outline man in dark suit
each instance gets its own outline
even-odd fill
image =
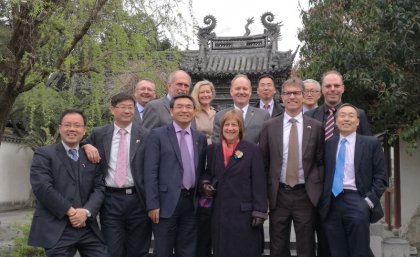
[[[170,257],[174,251],[177,257],[196,257],[196,247],[198,218],[196,214],[197,204],[197,183],[205,165],[205,149],[207,145],[206,137],[202,134],[191,128],[191,122],[194,116],[195,104],[191,96],[185,95],[177,95],[172,98],[170,108],[173,119],[173,123],[152,130],[147,141],[144,170],[145,174],[146,203],[149,216],[153,223],[153,230],[155,241],[155,251],[156,257]]]
[[[114,123],[93,129],[84,146],[84,150],[91,156],[91,151],[98,150],[101,158],[100,162],[102,171],[105,175],[105,200],[100,213],[101,226],[111,257],[117,257],[144,257],[148,256],[151,239],[152,228],[146,212],[143,179],[143,166],[145,141],[148,133],[138,123],[133,122],[135,111],[135,99],[130,95],[121,93],[112,97],[110,109],[114,119]],[[92,145],[97,149],[92,150]]]
[[[259,108],[266,111],[270,113],[270,117],[274,117],[283,113],[284,109],[280,103],[274,99],[276,93],[276,89],[274,79],[271,75],[267,74],[263,74],[258,78],[258,82],[257,93],[260,99],[253,107]]]
[[[155,85],[151,80],[147,79],[140,79],[135,86],[134,90],[133,95],[136,101],[136,105],[135,112],[134,121],[142,123],[144,110],[145,106],[152,100],[156,98]]]
[[[336,123],[339,133],[326,142],[325,149],[325,172],[324,189],[319,208],[331,255],[335,257],[364,257],[369,255],[369,244],[370,240],[369,223],[378,221],[384,214],[380,203],[380,199],[387,185],[385,170],[385,160],[382,148],[376,137],[359,135],[356,131],[359,124],[358,109],[351,104],[342,104],[336,112]]]
[[[342,74],[335,70],[331,70],[324,73],[322,77],[322,83],[321,88],[325,103],[312,110],[311,109],[304,114],[322,122],[325,133],[325,140],[329,140],[333,135],[338,133],[335,123],[335,112],[342,104],[342,95],[345,90]],[[317,255],[321,257],[331,257],[327,243],[326,237],[321,225],[321,221],[318,214],[317,220],[318,220],[316,229],[318,242],[318,248]],[[364,135],[371,135],[371,133],[365,112],[361,109],[358,109],[360,124],[357,130],[358,133]]]
[[[250,106],[249,102],[252,92],[251,82],[246,75],[242,74],[238,74],[232,79],[231,83],[230,94],[233,100],[234,107],[230,108],[220,111],[215,115],[212,139],[212,142],[220,142],[220,123],[223,116],[228,110],[236,109],[242,111],[244,120],[245,130],[244,138],[243,139],[254,143],[258,143],[258,141],[262,127],[264,121],[271,119],[269,113],[261,109]]]
[[[302,106],[304,85],[300,79],[289,79],[283,83],[281,92],[285,110],[284,114],[273,118],[264,123],[259,143],[263,153],[263,157],[268,180],[270,246],[270,256],[281,257],[290,255],[290,233],[292,220],[296,231],[297,255],[303,257],[313,257],[315,253],[315,232],[316,210],[322,191],[323,167],[323,146],[324,142],[322,124],[318,121],[302,114]]]
[[[147,129],[151,130],[151,129],[170,124],[172,123],[172,118],[170,113],[170,109],[169,105],[172,98],[179,94],[188,94],[191,83],[191,77],[184,70],[178,70],[171,73],[168,78],[167,83],[167,95],[166,95],[159,99],[153,100],[147,104],[144,110],[143,119],[142,125]]]
[[[324,99],[324,103],[315,109],[305,112],[305,114],[322,122],[324,126],[326,133],[328,132],[327,123],[328,117],[331,112],[334,118],[336,110],[341,106],[342,102],[342,95],[345,90],[345,86],[343,83],[343,78],[340,72],[333,70],[331,70],[324,73],[322,77],[322,84],[321,88]],[[357,130],[358,133],[364,135],[371,135],[371,133],[365,112],[363,109],[358,109],[360,120],[360,124]],[[337,130],[332,123],[332,130],[334,130],[334,134],[336,134]],[[325,140],[329,139],[330,135],[326,136]]]
[[[36,150],[33,158],[30,173],[30,180],[33,192],[37,199],[35,211],[29,236],[28,244],[45,248],[46,256],[75,256],[77,249],[82,256],[94,256],[101,257],[108,256],[107,249],[97,223],[96,217],[104,198],[104,192],[103,177],[98,166],[89,162],[83,151],[79,151],[79,144],[86,131],[86,118],[82,112],[77,110],[67,110],[61,114],[59,129],[61,139],[60,143],[45,146]]]

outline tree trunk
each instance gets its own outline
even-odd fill
[[[7,124],[11,110],[16,99],[18,95],[14,92],[13,87],[12,85],[8,84],[5,85],[5,90],[0,91],[0,146],[1,144],[6,124]]]

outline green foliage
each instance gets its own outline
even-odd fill
[[[16,238],[14,251],[12,253],[11,257],[46,257],[45,252],[43,248],[34,247],[27,245],[28,237],[30,228],[30,224],[24,224],[19,226],[19,228],[22,232],[22,236]]]
[[[373,126],[374,132],[388,131],[394,139],[397,134],[409,141],[413,142],[420,137],[420,88],[418,84],[420,77],[420,2],[415,0],[394,1],[388,0],[360,0],[356,1],[334,0],[311,0],[309,10],[301,13],[304,27],[299,33],[299,39],[305,43],[301,50],[300,71],[303,78],[311,78],[320,79],[323,72],[330,69],[336,69],[344,75],[345,93],[343,97],[343,101],[352,103],[366,110]]]
[[[134,85],[139,78],[148,78],[156,83],[159,97],[165,92],[167,74],[178,68],[179,53],[167,38],[162,36],[163,31],[181,31],[185,23],[176,11],[178,4],[183,0],[145,1],[130,1],[108,0],[86,34],[72,47],[75,37],[98,1],[87,0],[75,1],[65,1],[63,6],[56,5],[50,1],[36,0],[24,3],[8,0],[6,5],[11,12],[0,12],[4,19],[0,21],[0,48],[7,31],[2,29],[2,21],[12,25],[19,12],[28,9],[31,17],[42,17],[46,20],[40,24],[31,42],[34,46],[40,45],[32,52],[23,52],[21,64],[31,63],[27,73],[18,74],[24,78],[24,86],[16,89],[19,95],[12,109],[10,121],[25,137],[25,143],[33,148],[58,140],[58,118],[61,112],[68,108],[77,108],[83,110],[88,118],[88,130],[95,126],[102,125],[111,121],[109,110],[109,100],[111,96],[120,91],[132,92]],[[15,76],[3,76],[3,71],[0,76],[4,84],[9,82],[15,77],[17,85],[20,79]],[[70,48],[71,52],[65,52]]]

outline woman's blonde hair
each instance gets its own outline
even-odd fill
[[[212,92],[212,99],[214,99],[216,94],[215,89],[213,83],[207,80],[203,80],[196,83],[193,88],[191,95],[193,98],[196,104],[196,115],[198,116],[202,109],[201,102],[200,104],[199,97],[199,91],[201,87],[202,86],[206,85],[210,86],[210,88]]]

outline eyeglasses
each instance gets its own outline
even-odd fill
[[[126,111],[124,110],[129,110],[130,111],[134,110],[134,106],[127,106],[121,105],[119,106],[114,106],[114,108],[120,109]]]
[[[299,96],[300,96],[304,93],[301,91],[289,91],[285,92],[282,92],[283,97],[284,96],[291,97],[292,95]]]
[[[312,95],[316,93],[319,93],[321,91],[317,90],[306,90],[308,91],[304,91],[304,93],[310,95],[308,94],[312,94]]]
[[[192,105],[176,105],[172,108],[179,110],[181,110],[185,108],[185,109],[190,110],[194,109],[194,106]]]
[[[73,127],[77,129],[79,129],[85,127],[85,125],[79,124],[78,123],[74,124],[69,123],[66,123],[59,125],[63,127],[66,129],[71,129]]]

